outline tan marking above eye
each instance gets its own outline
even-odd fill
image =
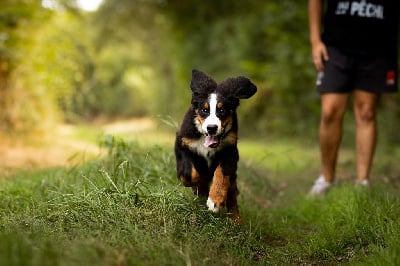
[[[204,108],[209,109],[209,103],[207,101],[204,105]]]
[[[218,108],[222,108],[223,107],[223,103],[222,102],[218,102],[217,107]]]

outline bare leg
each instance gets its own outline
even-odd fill
[[[345,93],[337,94],[339,93],[322,93],[321,96],[322,111],[319,131],[321,160],[322,162],[321,175],[325,177],[325,181],[332,183],[335,177],[335,171],[339,147],[342,139],[342,127],[343,119],[346,109],[349,94]]]
[[[356,153],[357,175],[357,183],[367,180],[368,181],[375,150],[377,133],[376,124],[376,111],[379,98],[379,94],[371,93],[359,90],[356,90],[354,94],[354,112],[356,123]]]

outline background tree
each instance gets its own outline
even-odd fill
[[[60,121],[73,122],[85,122],[99,117],[113,119],[122,117],[167,115],[178,121],[186,108],[190,97],[189,85],[192,68],[200,69],[216,77],[219,81],[227,76],[246,75],[256,83],[259,89],[257,96],[250,101],[243,102],[239,114],[248,132],[273,132],[290,134],[297,133],[315,135],[319,117],[319,97],[314,88],[315,71],[312,66],[308,36],[307,10],[304,2],[292,0],[273,1],[205,0],[200,3],[196,0],[104,0],[97,12],[85,12],[79,9],[75,0],[45,0],[47,9],[41,4],[45,1],[5,0],[0,5],[0,119],[2,131],[27,131]],[[400,118],[396,98],[384,99],[382,116],[389,131],[394,131],[391,126]],[[395,133],[390,138],[399,139]]]
[[[39,25],[38,20],[46,21],[48,17],[46,12],[42,7],[40,1],[6,0],[0,2],[0,129],[7,132],[19,130],[23,130],[31,125],[37,119],[36,115],[37,105],[40,105],[40,100],[36,98],[36,90],[29,88],[23,88],[21,76],[26,74],[20,68],[20,63],[27,54],[29,54],[29,50],[32,46],[32,37],[38,29]],[[32,101],[32,97],[36,99]]]

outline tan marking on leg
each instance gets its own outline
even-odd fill
[[[199,183],[200,179],[200,175],[192,163],[192,172],[191,177],[192,183],[196,183],[195,184]]]
[[[218,166],[215,171],[211,186],[210,188],[209,197],[216,206],[217,208],[221,208],[224,202],[226,201],[229,187],[230,185],[230,180],[229,176],[225,176],[223,175],[221,166]]]
[[[190,187],[195,186],[199,183],[200,179],[200,175],[192,163],[192,164],[191,181],[185,180],[187,179],[183,176],[180,176],[179,178],[182,184],[186,187]]]

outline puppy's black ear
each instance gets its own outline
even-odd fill
[[[192,79],[190,85],[190,87],[193,93],[198,95],[201,94],[207,94],[211,92],[216,88],[217,84],[211,77],[200,71],[193,68],[192,73]]]
[[[245,99],[249,98],[254,95],[257,91],[257,87],[247,78],[242,76],[236,78],[237,87],[236,92],[236,97],[240,99]]]
[[[222,82],[221,84],[221,88],[225,94],[229,94],[233,97],[237,98],[238,99],[245,99],[249,98],[254,95],[257,91],[257,88],[248,78],[241,76],[234,78],[229,78]]]

